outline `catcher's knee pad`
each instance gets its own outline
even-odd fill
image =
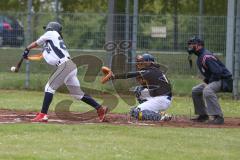
[[[49,92],[50,93],[55,94],[56,90],[53,89],[49,84],[48,82],[45,87],[45,92]]]
[[[145,102],[146,100],[147,102],[147,98],[150,97],[148,89],[143,87],[144,86],[137,86],[136,88],[135,86],[134,92],[137,99],[140,104]]]

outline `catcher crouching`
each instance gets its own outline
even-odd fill
[[[135,88],[134,92],[137,99],[140,104],[135,107],[131,108],[130,112],[130,116],[139,120],[163,121],[171,120],[171,116],[166,114],[165,111],[170,107],[172,99],[172,91],[170,82],[167,78],[165,74],[160,70],[160,64],[155,63],[155,59],[151,54],[145,53],[136,57],[136,67],[137,71],[120,74],[116,74],[114,75],[110,69],[106,67],[102,67],[102,71],[106,76],[102,80],[102,84],[112,79],[119,79],[136,78],[136,79],[140,85]]]

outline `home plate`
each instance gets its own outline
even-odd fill
[[[10,115],[0,115],[0,117],[34,117],[36,115],[31,114],[23,115],[9,114]]]
[[[48,119],[48,122],[52,122],[65,123],[66,121],[65,120],[55,119]]]
[[[144,123],[134,122],[128,122],[129,124],[133,124],[143,126],[154,126],[155,124]]]
[[[19,118],[16,118],[12,121],[17,122],[21,122],[23,121]]]
[[[0,122],[0,124],[13,124],[17,122],[7,121],[5,122]]]

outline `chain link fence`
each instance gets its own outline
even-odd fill
[[[171,72],[187,74],[190,73],[195,73],[196,69],[195,67],[193,72],[188,68],[186,48],[186,41],[194,35],[199,35],[204,39],[206,48],[218,54],[223,60],[226,50],[226,17],[201,17],[201,21],[200,21],[198,16],[179,16],[175,17],[171,15],[139,15],[138,19],[137,38],[137,51],[140,52],[147,51],[155,55],[160,62],[168,66]],[[107,14],[66,13],[61,13],[58,17],[63,26],[63,34],[66,44],[69,49],[79,50],[79,54],[84,51],[90,54],[95,52],[95,50],[100,50],[104,55],[105,51],[103,47],[106,41],[106,34],[108,32]],[[9,18],[13,21],[16,20],[19,25],[24,27],[16,27],[16,32],[12,34],[12,38],[7,41],[5,32],[14,28],[4,28],[4,20],[0,20],[0,33],[1,47],[22,47],[26,46],[26,37],[30,36],[30,41],[36,40],[40,35],[44,33],[42,26],[55,19],[55,15],[47,13],[36,13],[32,14],[31,23],[31,32],[27,32],[27,13],[0,13],[1,17]],[[134,16],[121,14],[119,15],[113,15],[113,20],[112,41],[118,41],[127,40],[131,42],[133,33],[132,28],[132,23]],[[199,28],[201,22],[201,32]],[[10,25],[15,25],[10,22],[9,21]],[[17,42],[21,39],[21,43]],[[129,21],[125,22],[127,18]]]
[[[227,17],[221,16],[187,16],[181,15],[177,16],[169,15],[138,15],[137,19],[138,23],[137,32],[133,32],[133,22],[135,17],[133,15],[119,14],[112,15],[95,13],[61,13],[57,16],[59,21],[63,24],[63,36],[66,44],[72,56],[81,55],[94,55],[102,59],[105,65],[110,65],[112,55],[119,52],[111,53],[107,52],[103,47],[106,42],[107,36],[111,36],[111,41],[118,43],[122,41],[127,41],[132,42],[135,33],[137,36],[137,54],[147,51],[155,56],[158,62],[168,67],[168,73],[177,75],[181,74],[196,75],[198,71],[195,64],[191,70],[187,60],[186,43],[189,38],[195,35],[199,36],[205,40],[205,47],[216,54],[225,63],[226,41]],[[0,12],[0,62],[0,71],[3,72],[9,71],[9,67],[18,61],[20,55],[27,43],[27,37],[30,37],[29,41],[34,41],[45,32],[42,27],[50,21],[56,20],[56,14],[46,13],[31,13],[31,31],[27,30],[29,22],[27,20],[28,13],[22,12]],[[49,68],[44,61],[39,62],[30,62],[30,73],[49,73]],[[131,48],[127,52],[123,52],[128,56],[131,55]],[[110,24],[108,16],[112,16]]]

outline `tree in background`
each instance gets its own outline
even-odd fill
[[[139,6],[138,10],[139,16],[139,30],[138,37],[141,49],[147,48],[151,49],[151,48],[168,50],[169,48],[173,48],[176,50],[181,50],[180,46],[184,46],[185,42],[186,36],[197,33],[198,28],[196,24],[198,23],[196,17],[193,18],[189,17],[184,19],[182,15],[199,16],[199,0],[139,0]],[[125,25],[126,21],[124,17],[126,0],[58,0],[59,4],[58,11],[59,9],[59,19],[64,25],[64,32],[66,32],[66,38],[73,48],[83,48],[91,44],[91,48],[102,46],[103,42],[99,40],[106,35],[104,35],[104,28],[107,23],[104,16],[108,11],[108,4],[109,1],[115,1],[113,14],[120,14],[124,16],[119,16],[119,21],[115,20],[113,23],[115,24],[114,29],[117,31],[121,31],[121,33],[117,32],[114,36],[117,40],[122,40],[125,36],[124,31],[127,29]],[[33,4],[32,11],[33,11],[32,26],[33,34],[32,38],[35,39],[42,31],[42,25],[46,24],[48,21],[56,19],[55,13],[56,9],[55,0],[32,0]],[[22,21],[25,27],[26,26],[27,4],[29,0],[0,0],[0,11],[14,16]],[[204,9],[203,16],[226,16],[227,12],[227,0],[204,0]],[[151,30],[151,26],[166,26],[168,29],[168,39],[155,39],[151,37],[149,31]],[[219,33],[223,33],[220,38],[213,35],[205,38],[214,42],[220,42],[224,43],[225,32],[224,31],[225,27],[219,24],[219,28],[215,28]],[[130,15],[129,22],[131,28],[133,9],[133,0],[129,0],[129,11]],[[212,32],[212,28],[203,28],[203,30],[206,34]],[[214,26],[214,22],[207,19],[203,23],[210,23]],[[129,28],[129,35],[131,35],[132,30]],[[155,18],[148,15],[157,15]],[[188,33],[189,35],[185,34],[184,36],[180,33]],[[225,22],[223,19],[222,23],[224,26]],[[95,13],[96,17],[91,13]],[[141,19],[142,16],[146,19]],[[217,24],[220,22],[215,22]]]
[[[81,12],[102,13],[106,13],[108,9],[108,0],[58,0],[61,7],[60,11],[65,12]],[[139,0],[139,14],[173,14],[174,8],[175,0]],[[204,0],[204,15],[211,16],[226,16],[227,12],[227,0]],[[178,15],[198,15],[198,10],[199,0],[178,0],[177,5],[179,9]],[[28,0],[0,0],[0,11],[27,11],[27,4]],[[33,12],[45,11],[43,12],[49,11],[53,11],[55,0],[33,0]],[[125,5],[125,0],[116,0],[116,13],[124,13]],[[130,0],[131,5],[133,0]]]

